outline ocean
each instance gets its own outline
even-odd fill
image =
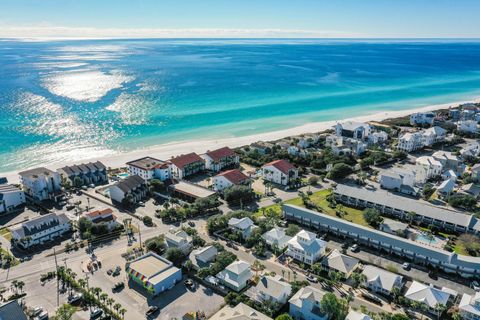
[[[0,172],[14,171],[37,165],[64,162],[80,162],[91,158],[112,156],[141,148],[173,142],[207,138],[222,138],[243,136],[295,127],[307,123],[360,116],[385,110],[399,110],[480,97],[480,41],[444,40],[402,40],[240,39],[179,39],[32,41],[0,40]]]

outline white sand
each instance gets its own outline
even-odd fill
[[[192,152],[201,153],[225,146],[233,148],[243,146],[258,141],[266,141],[277,140],[285,137],[309,133],[315,133],[329,129],[339,121],[357,121],[361,122],[372,121],[381,121],[390,118],[394,118],[406,116],[416,112],[434,111],[435,110],[458,106],[460,104],[468,103],[473,101],[462,101],[428,106],[414,109],[380,112],[370,115],[332,121],[318,122],[308,123],[297,127],[276,131],[240,137],[236,137],[214,140],[197,140],[182,142],[174,142],[150,147],[103,158],[90,159],[93,160],[99,160],[104,163],[107,167],[124,167],[126,162],[146,156],[151,156],[157,158],[167,160],[174,156]],[[6,176],[10,183],[19,183],[18,172],[29,168],[11,172],[0,173],[0,176]],[[54,170],[62,166],[71,165],[75,163],[59,163],[46,166],[48,168]],[[474,102],[480,102],[479,98],[474,100]]]

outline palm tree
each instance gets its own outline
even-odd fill
[[[108,298],[108,294],[104,293],[101,293],[99,297],[100,301],[102,301],[102,303],[106,303],[105,302]]]
[[[122,306],[118,303],[116,303],[113,307],[117,312],[118,314],[118,310],[122,308]]]
[[[102,289],[98,287],[95,287],[90,289],[92,292],[92,293],[96,295],[97,299],[99,299],[100,294],[102,291]]]
[[[85,279],[79,279],[78,282],[79,286],[83,289],[85,289],[87,283]]]
[[[25,283],[22,281],[18,281],[17,284],[18,289],[22,292],[23,292],[23,287],[24,289]]]
[[[106,302],[109,307],[111,311],[112,307],[112,306],[114,303],[115,302],[113,298],[108,298],[106,301]]]
[[[265,267],[259,260],[255,260],[254,263],[253,263],[251,268],[255,271],[255,277],[259,276],[258,275],[258,271],[259,272],[265,269]]]
[[[435,310],[437,313],[437,319],[440,319],[440,317],[446,309],[446,306],[444,304],[438,303],[435,306]]]
[[[119,312],[122,317],[123,320],[124,318],[124,316],[127,311],[127,310],[122,308],[122,309],[119,310]]]

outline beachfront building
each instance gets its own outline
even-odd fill
[[[174,285],[182,280],[182,270],[176,267],[168,260],[151,251],[127,264],[126,268],[126,272],[128,279],[144,288],[150,294],[154,296],[158,295],[163,292],[172,288]]]
[[[285,228],[275,227],[274,228],[269,231],[268,231],[262,235],[262,237],[271,248],[276,248],[280,250],[283,250],[286,246],[287,248],[288,243],[292,238],[285,233]]]
[[[298,320],[327,320],[329,316],[321,312],[321,303],[322,299],[326,292],[311,286],[307,286],[301,288],[289,301],[289,313],[293,319]]]
[[[237,169],[232,169],[218,174],[212,178],[212,182],[213,188],[216,192],[221,192],[226,189],[233,186],[240,185],[250,185],[250,181],[249,177]]]
[[[238,219],[238,218],[233,217],[228,221],[228,225],[231,230],[235,232],[239,232],[242,236],[243,240],[249,237],[252,232],[258,226],[255,226],[253,221],[250,218],[246,217]]]
[[[341,238],[349,239],[360,245],[363,245],[382,252],[400,257],[406,261],[410,261],[416,264],[431,267],[438,268],[446,272],[469,278],[480,276],[480,258],[460,255],[454,252],[449,252],[432,246],[363,226],[348,221],[334,216],[330,216],[319,212],[296,206],[284,204],[282,207],[284,218],[294,223],[306,226],[320,232],[327,232]],[[468,222],[470,230],[474,231],[478,229],[478,220],[469,215],[465,215],[464,221],[457,222],[462,225],[457,225],[459,230]],[[450,221],[454,221],[462,217],[455,213],[452,217],[447,217]],[[414,204],[419,202],[402,200],[402,204]],[[376,198],[384,198],[383,193],[372,197],[377,202]],[[436,214],[444,219],[445,212],[437,212]],[[384,203],[379,206],[374,206],[381,209],[384,208]],[[397,212],[393,207],[388,207],[390,211]],[[370,206],[375,205],[372,202]],[[405,208],[410,210],[413,208]],[[370,200],[363,200],[366,202]]]
[[[418,112],[420,113],[415,113],[410,115],[410,123],[412,126],[419,125],[433,125],[436,114],[433,112]]]
[[[282,185],[287,185],[293,183],[298,177],[298,169],[293,166],[292,164],[285,160],[276,160],[262,166],[262,172],[264,180],[270,182]]]
[[[111,186],[110,185],[109,191],[112,202],[121,203],[126,202],[131,205],[136,203],[140,201],[146,197],[148,190],[147,184],[144,179],[137,175],[132,175],[122,180],[117,182]]]
[[[334,135],[330,135],[326,137],[325,145],[331,148],[333,153],[336,155],[351,155],[358,156],[364,153],[368,146],[365,142],[361,140]]]
[[[189,256],[189,260],[191,261],[194,268],[197,269],[206,268],[210,266],[215,260],[216,257],[218,253],[218,251],[216,247],[212,245],[209,246],[197,249],[192,251]]]
[[[92,224],[98,225],[101,224],[105,224],[107,227],[109,231],[114,230],[117,225],[117,217],[113,214],[113,210],[110,208],[105,208],[103,209],[99,209],[87,212],[82,214],[82,217],[84,217],[89,220]]]
[[[205,170],[205,161],[197,154],[192,152],[192,153],[181,155],[171,159],[170,161],[172,165],[172,174],[175,178],[179,179],[183,179],[194,174],[202,172]]]
[[[373,320],[371,317],[365,314],[354,310],[350,310],[345,319],[346,320]]]
[[[405,298],[409,299],[409,300],[423,303],[427,306],[429,313],[437,313],[437,306],[440,305],[446,306],[455,298],[456,294],[453,290],[444,287],[439,289],[431,285],[427,285],[414,280],[409,288],[405,294]]]
[[[14,212],[20,209],[26,203],[25,195],[24,191],[13,185],[6,183],[2,183],[4,184],[0,184],[0,214],[9,213]]]
[[[460,132],[464,133],[468,133],[472,134],[477,133],[478,127],[478,122],[475,120],[466,120],[462,121],[458,121],[457,124],[457,130]]]
[[[273,319],[243,303],[239,303],[234,307],[229,306],[228,304],[225,306],[211,317],[210,316],[209,320],[268,320],[273,320]]]
[[[57,169],[57,172],[60,174],[61,178],[67,180],[71,186],[80,187],[84,185],[97,184],[101,184],[108,183],[108,176],[106,168],[104,164],[99,161],[77,165],[67,166]]]
[[[60,214],[51,213],[33,218],[31,220],[24,222],[17,226],[11,229],[12,240],[13,244],[25,249],[29,248],[36,245],[41,245],[60,237],[71,230],[71,225],[70,221],[65,214]]]
[[[301,230],[290,240],[288,242],[288,247],[285,254],[298,261],[311,265],[320,259],[324,255],[327,246],[326,242],[316,237],[316,234],[305,230]]]
[[[347,122],[337,123],[334,127],[337,136],[339,136],[361,140],[367,139],[371,131],[371,128],[369,124],[360,122],[350,121],[345,121]]]
[[[397,149],[403,151],[408,152],[412,152],[416,150],[418,150],[424,147],[425,146],[424,141],[424,137],[422,133],[423,132],[407,132],[399,137],[398,140]]]
[[[165,234],[165,241],[167,248],[176,248],[180,250],[185,254],[187,254],[191,251],[192,247],[192,237],[187,234],[184,230],[180,229],[171,228],[168,233]]]
[[[204,159],[205,163],[205,169],[215,172],[219,172],[226,168],[233,168],[239,166],[239,157],[233,150],[228,147],[224,147],[219,149],[211,151],[208,151],[204,154],[199,156]]]
[[[250,150],[255,152],[255,151],[261,154],[267,154],[271,153],[272,149],[274,146],[274,144],[269,142],[260,141],[252,143],[249,147],[250,149]]]
[[[366,277],[363,285],[370,290],[384,295],[389,296],[393,293],[394,288],[401,289],[403,286],[403,277],[399,275],[394,273],[377,267],[372,265],[368,265],[363,268],[362,274]]]
[[[416,159],[415,170],[415,178],[417,183],[423,183],[427,182],[427,180],[438,176],[442,174],[443,166],[441,162],[430,156],[423,156]]]
[[[151,157],[144,157],[126,163],[128,169],[129,175],[138,175],[146,181],[153,179],[158,179],[162,181],[166,180],[171,178],[171,167],[170,163]]]
[[[464,320],[480,320],[480,292],[476,292],[472,295],[464,293],[458,306],[459,312]]]
[[[52,200],[56,201],[63,195],[61,187],[61,179],[60,174],[44,167],[37,168],[25,171],[19,173],[20,177],[20,181],[27,198],[33,201],[37,201]]]
[[[271,277],[273,276],[262,276],[255,287],[252,289],[253,295],[253,299],[258,302],[262,303],[267,301],[276,303],[277,305],[282,306],[286,303],[292,291],[292,286],[287,282],[282,281],[280,276]]]
[[[216,275],[222,284],[235,291],[238,292],[245,288],[248,282],[252,276],[252,274],[250,266],[247,262],[239,260],[240,261],[235,261],[229,265],[223,270]]]
[[[360,263],[358,259],[349,256],[341,253],[336,249],[332,250],[327,256],[322,259],[321,265],[323,270],[328,272],[331,271],[335,271],[340,273],[345,280],[350,277],[351,273],[357,269]]]

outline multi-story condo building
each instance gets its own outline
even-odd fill
[[[198,154],[194,153],[190,153],[188,154],[182,155],[171,159],[170,161],[172,164],[172,174],[175,178],[179,179],[183,179],[191,175],[201,172],[205,170],[205,161]]]
[[[19,173],[20,177],[20,181],[23,187],[26,197],[34,201],[41,201],[50,199],[55,201],[63,195],[61,187],[61,181],[60,174],[43,167],[37,168],[25,171]]]
[[[26,202],[25,197],[24,191],[15,186],[10,184],[5,183],[0,185],[0,214],[12,212],[18,210]]]
[[[108,176],[106,168],[104,164],[99,161],[78,165],[66,166],[57,170],[61,177],[68,180],[72,186],[75,186],[76,181],[80,181],[82,185],[77,185],[78,188],[83,185],[96,184],[102,184],[108,182]]]
[[[233,168],[239,166],[239,157],[233,150],[228,147],[224,147],[219,149],[211,151],[208,151],[200,156],[205,160],[205,169],[215,172],[219,172],[226,168]]]
[[[128,199],[132,204],[136,203],[140,201],[147,196],[148,188],[144,179],[137,175],[131,175],[123,180],[119,181],[112,185],[109,189],[110,197],[113,202],[122,203],[123,199]]]
[[[159,160],[152,157],[144,157],[139,159],[131,161],[126,163],[127,164],[128,172],[132,175],[137,175],[147,181],[154,179],[158,179],[162,181],[166,180],[171,178],[171,164],[165,161]]]
[[[282,185],[287,185],[295,181],[298,177],[298,170],[292,164],[285,160],[276,160],[262,166],[263,178],[267,181]]]

